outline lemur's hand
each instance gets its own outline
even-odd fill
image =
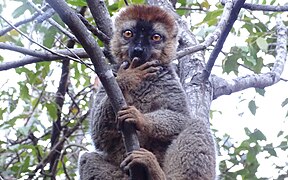
[[[131,167],[136,166],[140,166],[145,167],[145,168],[148,172],[149,179],[158,180],[166,180],[165,175],[158,162],[154,154],[147,150],[143,148],[138,149],[140,150],[135,150],[130,153],[124,160],[120,165],[120,166],[126,173]]]
[[[117,121],[118,129],[122,129],[124,123],[129,123],[134,124],[136,129],[140,131],[143,131],[145,123],[147,123],[147,121],[144,116],[138,109],[133,106],[125,106],[127,107],[123,107],[119,112],[118,110],[117,117]]]
[[[138,58],[134,58],[130,64],[129,66],[127,61],[122,63],[119,69],[117,74],[117,78],[116,78],[119,85],[122,90],[134,90],[139,87],[139,86],[144,80],[151,79],[157,77],[157,72],[159,72],[162,68],[157,60],[149,61],[139,66],[137,66],[139,60]]]

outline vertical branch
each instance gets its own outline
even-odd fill
[[[112,106],[115,112],[118,112],[123,106],[127,106],[123,95],[110,68],[106,64],[104,56],[100,48],[97,43],[93,38],[93,37],[87,30],[87,29],[76,14],[65,2],[64,0],[46,0],[51,6],[59,15],[63,22],[68,25],[68,26],[79,41],[85,50],[88,54],[94,66],[96,72],[99,78],[102,83],[109,98]],[[140,147],[136,131],[135,126],[131,124],[125,123],[122,129],[123,139],[125,147],[127,152],[130,152],[134,150],[140,149]],[[145,177],[144,173],[143,175],[144,170],[139,168],[134,168],[130,170],[132,179],[137,179]]]
[[[221,34],[207,62],[205,69],[202,73],[202,76],[203,80],[206,80],[210,75],[213,67],[217,58],[223,47],[223,45],[228,35],[231,30],[234,23],[237,19],[239,13],[245,1],[246,0],[235,0],[234,3],[233,8],[231,11],[231,13],[229,18],[227,24]]]
[[[69,77],[70,65],[70,60],[66,59],[63,59],[62,66],[62,70],[58,88],[56,95],[56,100],[55,100],[57,107],[57,120],[53,122],[52,128],[51,141],[51,149],[53,149],[56,143],[57,144],[58,143],[62,130],[61,122],[62,116],[61,118],[62,109],[65,99],[65,95],[67,91]],[[52,179],[55,179],[56,174],[56,170],[59,160],[60,153],[63,147],[63,145],[57,147],[56,152],[52,157],[50,160],[50,171],[52,175]],[[67,46],[69,48],[73,48],[75,44],[74,40],[69,40]]]
[[[65,95],[67,91],[69,78],[70,66],[70,60],[68,59],[63,59],[62,64],[62,68],[61,75],[58,88],[56,95],[56,99],[55,102],[57,106],[57,120],[53,122],[52,128],[51,141],[51,151],[54,147],[56,143],[57,144],[59,141],[62,130],[63,129],[61,123],[62,116],[61,115],[63,106],[65,99]],[[53,154],[50,160],[50,172],[52,176],[51,179],[56,179],[57,167],[61,153],[64,143],[63,144],[57,147],[56,148],[55,154]],[[71,49],[74,47],[75,43],[74,39],[70,39],[67,43],[67,47]],[[85,10],[86,12],[87,7],[83,6],[85,7],[81,7],[80,14],[84,16]]]
[[[91,13],[98,28],[98,29],[111,39],[113,34],[112,21],[109,13],[104,0],[87,0],[87,3]],[[114,58],[111,54],[110,52],[110,48],[109,43],[105,43],[104,41],[104,48],[105,46],[104,53],[107,58],[108,58],[111,63],[115,64],[116,62]]]
[[[111,39],[112,35],[112,21],[104,0],[87,0],[87,3],[92,15],[99,30],[103,32]]]

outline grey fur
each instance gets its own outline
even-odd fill
[[[144,118],[147,123],[142,131],[137,131],[141,147],[146,149],[155,155],[162,170],[156,169],[152,170],[155,175],[150,179],[159,180],[165,179],[178,180],[212,180],[216,178],[215,147],[214,141],[209,128],[205,124],[203,119],[192,119],[190,115],[186,95],[171,64],[167,64],[167,58],[163,64],[160,60],[161,69],[155,78],[143,80],[140,84],[130,89],[119,82],[119,85],[123,92],[128,105],[134,106],[142,113]],[[80,178],[84,180],[101,179],[101,180],[120,179],[128,179],[128,176],[120,170],[120,164],[126,157],[121,135],[116,128],[116,117],[105,91],[101,89],[93,97],[90,126],[92,139],[96,149],[102,153],[93,152],[82,155],[79,162]],[[171,49],[171,41],[177,43],[174,35],[174,40],[167,40]],[[118,36],[114,34],[113,42],[116,43]],[[172,50],[174,53],[177,46],[174,46]],[[118,59],[120,63],[124,59]],[[173,61],[171,56],[169,62]],[[160,175],[165,173],[165,177]]]

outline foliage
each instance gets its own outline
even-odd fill
[[[51,136],[54,122],[61,117],[61,134],[59,141],[63,138],[67,141],[63,144],[57,169],[57,178],[72,178],[76,176],[77,161],[80,151],[90,147],[90,142],[88,138],[88,121],[81,122],[86,118],[89,108],[89,98],[98,81],[93,72],[84,65],[74,61],[70,61],[68,87],[64,99],[64,105],[60,108],[56,100],[58,96],[57,91],[61,75],[62,60],[52,62],[43,62],[13,69],[6,72],[0,72],[1,77],[8,77],[0,81],[0,132],[3,136],[0,141],[0,176],[6,178],[13,177],[19,179],[49,177],[49,163],[44,165],[44,171],[35,171],[45,160],[51,151]],[[251,11],[246,11],[241,13],[238,24],[239,28],[234,27],[232,34],[236,39],[246,37],[243,44],[233,46],[227,50],[223,51],[222,68],[224,73],[228,74],[232,72],[237,76],[242,69],[257,73],[260,73],[271,67],[271,63],[263,58],[268,55],[274,55],[275,48],[274,44],[276,40],[274,30],[276,13],[260,12],[261,16],[257,16]],[[256,129],[252,132],[247,128],[244,130],[247,138],[241,142],[231,139],[229,135],[218,136],[215,129],[216,138],[219,144],[219,152],[222,157],[220,164],[221,178],[229,180],[238,178],[247,179],[267,179],[271,177],[263,177],[257,173],[260,163],[257,157],[264,154],[266,159],[272,159],[281,158],[280,154],[288,148],[288,132],[279,131],[278,137],[281,142],[277,143],[268,142],[261,130]],[[206,36],[214,30],[224,9],[220,3],[214,4],[209,0],[179,0],[177,6],[177,13],[187,17],[192,13],[192,32],[196,34],[199,41],[203,41]],[[48,48],[63,49],[68,40],[57,28],[46,22],[39,24],[33,22],[22,25],[19,29]],[[12,14],[12,22],[25,15],[30,15],[36,12],[25,0],[12,0],[8,2],[4,0],[0,5],[0,12],[3,16],[3,10],[10,8],[10,3],[16,7]],[[30,46],[37,50],[41,48],[29,42],[14,29],[0,37],[0,42],[9,42],[22,47]],[[288,173],[287,165],[288,161],[285,161],[286,165],[276,163],[273,167],[278,173],[277,179],[284,179]],[[117,10],[125,5],[123,1],[112,3],[106,2],[109,12],[112,16]],[[246,106],[254,116],[257,112],[257,102],[252,98]],[[73,9],[86,5],[86,1],[80,0],[67,0]],[[0,62],[7,58],[17,58],[18,55],[1,54]],[[64,27],[65,26],[57,15],[53,15],[53,19]],[[276,1],[263,1],[255,3],[276,5]],[[94,24],[91,14],[86,13],[85,18]],[[265,96],[265,90],[256,88],[257,93]],[[66,137],[67,132],[71,131],[74,127],[78,127],[72,134]],[[6,25],[1,18],[0,23],[0,29],[3,29]],[[287,108],[288,98],[281,104],[283,108]],[[41,5],[43,0],[33,0],[34,4]],[[130,0],[134,3],[143,3],[143,0]],[[195,23],[193,17],[201,17]],[[60,109],[60,115],[56,114]],[[103,42],[98,44],[103,46]]]

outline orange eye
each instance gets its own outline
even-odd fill
[[[155,34],[152,36],[152,40],[155,41],[160,41],[162,39],[161,35],[157,34]]]
[[[123,32],[123,36],[126,38],[130,38],[134,35],[133,34],[131,30],[126,30]]]

